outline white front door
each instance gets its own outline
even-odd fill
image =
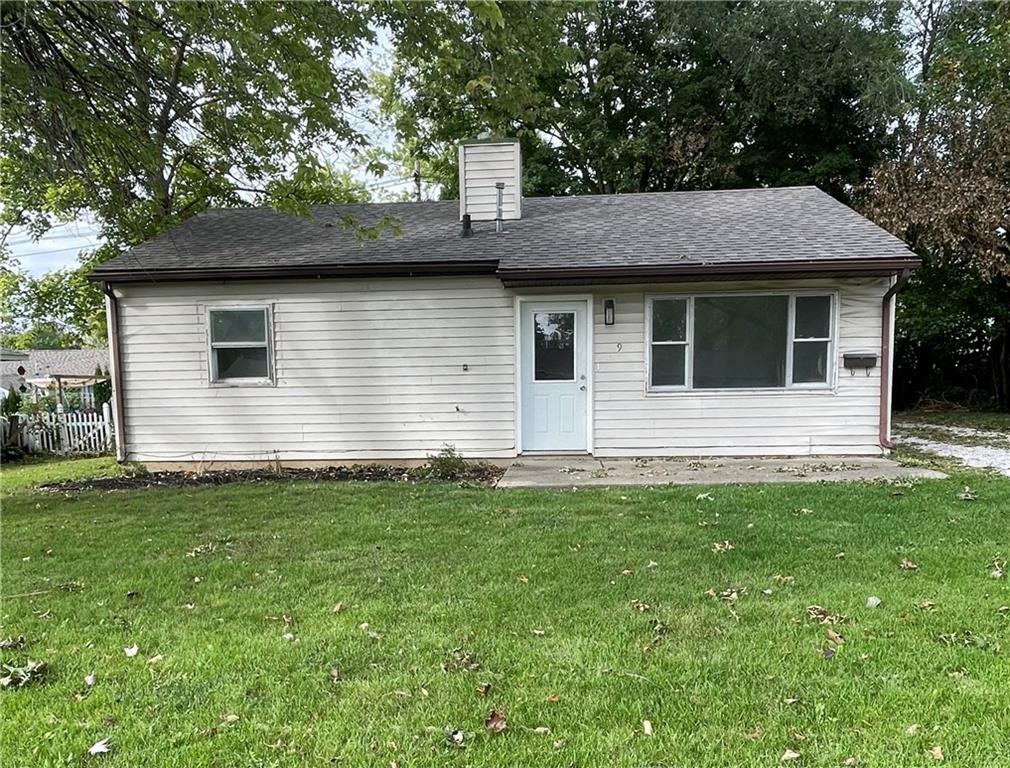
[[[523,451],[587,451],[587,365],[587,304],[581,301],[524,301],[520,303],[521,401],[521,446]]]

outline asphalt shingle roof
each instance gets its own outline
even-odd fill
[[[29,379],[43,379],[55,376],[86,378],[92,377],[95,373],[96,367],[101,366],[103,371],[108,371],[110,363],[107,349],[39,349],[27,350],[28,360],[0,360],[0,375],[17,375],[17,367],[23,367],[26,372],[24,378]]]
[[[216,209],[199,215],[95,269],[94,279],[132,279],[185,277],[187,272],[269,269],[310,271],[314,268],[398,266],[406,268],[428,264],[480,265],[504,275],[572,269],[673,268],[688,265],[729,265],[768,262],[913,259],[906,244],[814,186],[782,188],[523,199],[523,219],[505,222],[506,233],[496,236],[493,222],[475,222],[473,237],[461,238],[457,201],[314,206],[310,218],[299,218],[264,208]],[[396,222],[399,235],[387,229],[376,240],[361,239],[359,230],[379,223],[385,217]]]

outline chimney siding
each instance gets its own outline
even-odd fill
[[[465,213],[470,215],[473,221],[494,221],[496,216],[497,191],[494,184],[501,182],[505,184],[503,196],[503,216],[505,220],[521,219],[521,158],[519,142],[515,140],[503,140],[499,142],[464,143],[459,146],[460,198],[460,220]]]

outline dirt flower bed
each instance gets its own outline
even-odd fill
[[[41,491],[70,492],[89,490],[122,490],[169,487],[215,486],[236,483],[270,482],[280,480],[392,482],[418,483],[429,482],[448,482],[464,484],[494,485],[504,472],[502,468],[483,462],[463,461],[448,470],[435,462],[412,468],[372,464],[304,469],[294,468],[229,470],[199,472],[165,472],[141,473],[125,476],[66,481],[39,485]]]

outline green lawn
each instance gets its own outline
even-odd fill
[[[969,474],[910,486],[825,485],[528,492],[432,485],[288,482],[66,496],[20,491],[3,501],[3,634],[28,638],[24,652],[3,651],[6,662],[41,659],[50,667],[44,682],[0,693],[0,764],[5,768],[65,765],[168,766],[776,766],[787,749],[801,754],[791,765],[919,766],[936,764],[926,751],[940,746],[947,764],[973,767],[1010,765],[1010,614],[1010,578],[992,578],[993,561],[1010,557],[1010,480]],[[507,717],[507,730],[491,734],[482,723],[493,707]],[[846,620],[826,626],[807,615],[811,605]],[[111,753],[89,759],[88,747],[110,738]],[[830,659],[829,629],[845,638]],[[747,588],[735,601],[718,599],[727,588]],[[462,747],[446,741],[452,729],[463,731]],[[883,600],[879,608],[865,607],[871,594]],[[977,499],[961,499],[966,484]]]
[[[115,458],[108,456],[68,459],[45,457],[29,457],[16,463],[0,467],[0,492],[5,494],[25,491],[41,484],[64,481],[121,476],[133,470],[116,463]]]

